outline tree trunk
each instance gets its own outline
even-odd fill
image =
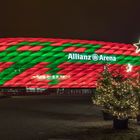
[[[128,129],[128,118],[126,119],[120,119],[114,118],[113,121],[113,128],[116,129]]]
[[[102,111],[104,120],[108,121],[106,120],[112,120],[113,119],[112,114],[109,113],[104,111],[103,109]]]
[[[140,114],[138,115],[137,116],[137,122],[140,126]]]

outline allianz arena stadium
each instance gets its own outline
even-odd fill
[[[22,92],[29,91],[37,90],[42,92],[43,91],[55,89],[59,90],[78,89],[92,89],[96,88],[96,82],[99,77],[100,73],[104,70],[104,66],[108,64],[108,68],[112,71],[117,71],[122,74],[126,76],[130,76],[134,77],[138,76],[140,69],[140,54],[139,43],[132,45],[133,44],[114,43],[110,42],[94,41],[83,40],[65,39],[39,38],[1,38],[0,41],[0,92],[6,93],[12,91]]]

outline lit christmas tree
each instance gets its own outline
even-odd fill
[[[93,103],[97,105],[102,106],[104,110],[105,111],[111,114],[116,118],[119,120],[122,120],[130,118],[128,117],[134,118],[137,116],[139,109],[139,102],[137,94],[135,94],[139,88],[135,88],[136,86],[132,83],[134,83],[133,79],[129,78],[124,78],[121,74],[115,73],[110,72],[106,66],[101,76],[97,82],[97,85],[96,92],[93,98]],[[134,91],[135,89],[135,93]]]
[[[134,92],[137,96],[138,97],[139,109],[139,114],[137,116],[137,121],[139,125],[140,123],[140,70],[139,72],[138,70],[137,75],[138,73],[137,78],[135,78],[133,83],[132,83],[134,88]]]

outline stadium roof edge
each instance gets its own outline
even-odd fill
[[[108,42],[104,41],[91,40],[85,39],[87,40],[83,39],[69,39],[63,38],[65,39],[61,38],[49,38],[45,37],[47,38],[43,37],[6,37],[4,38],[0,38],[0,41],[8,41],[9,39],[9,43],[11,41],[16,41],[18,39],[19,40],[23,40],[23,41],[27,39],[27,41],[30,40],[35,41],[39,41],[40,40],[41,41],[42,39],[42,42],[48,41],[52,42],[55,41],[53,42],[58,41],[64,41],[73,42],[73,41],[78,43],[83,42],[91,44],[95,44],[108,45],[113,45],[114,44],[123,46],[121,45],[132,45],[133,47],[133,44],[127,43],[123,43],[113,42],[109,41],[111,42],[106,41]]]

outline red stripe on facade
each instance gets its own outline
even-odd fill
[[[6,45],[2,45],[2,47],[0,44],[0,51],[4,51],[8,48],[11,46]]]
[[[82,48],[78,47],[79,48],[72,46],[74,47],[69,47],[63,50],[65,52],[80,52],[78,53],[86,52],[84,51],[88,48],[84,48],[80,47]]]
[[[38,51],[42,49],[44,47],[42,46],[22,46],[17,49],[19,51]]]
[[[68,63],[64,63],[58,66],[60,67],[58,68],[63,69],[57,73],[69,76],[70,78],[67,79],[62,81],[58,84],[57,83],[57,87],[62,87],[68,88],[77,87],[96,87],[96,82],[98,79],[100,74],[104,69],[104,65],[102,64],[78,64]],[[109,71],[116,72],[116,73],[120,73],[126,77],[134,77],[138,76],[138,73],[136,74],[137,71],[140,70],[140,66],[133,66],[132,71],[133,72],[127,72],[127,65],[111,64],[108,66]],[[56,87],[56,86],[54,86],[52,87]]]
[[[12,62],[0,62],[0,72],[1,72],[9,67],[14,63]]]
[[[136,53],[136,49],[135,46],[127,44],[119,44],[115,43],[111,45],[108,45],[110,44],[105,45],[102,47],[96,50],[95,52],[98,53],[110,54],[123,55],[136,56],[140,56],[140,54]]]

